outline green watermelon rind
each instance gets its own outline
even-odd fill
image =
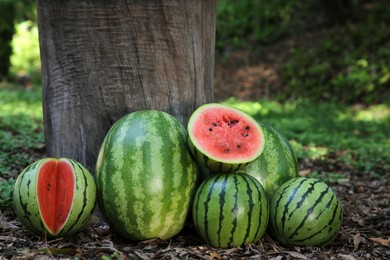
[[[269,199],[270,199],[279,186],[293,178],[298,177],[299,173],[299,168],[297,158],[294,151],[285,136],[278,130],[265,122],[259,121],[258,123],[261,127],[264,133],[265,142],[265,146],[262,154],[245,168],[239,171],[251,175],[257,179],[262,185],[266,192]]]
[[[265,193],[261,185],[256,179],[249,175],[236,173],[213,174],[203,181],[198,188],[193,200],[192,212],[193,222],[197,232],[204,242],[212,246],[218,248],[229,248],[259,241],[266,231],[269,219],[269,203]]]
[[[343,206],[336,194],[331,187],[324,182],[315,178],[303,177],[298,177],[290,180],[279,187],[273,196],[270,205],[270,213],[269,234],[277,240],[281,244],[288,247],[297,246],[325,246],[330,244],[337,236],[342,224],[343,212]]]
[[[244,168],[259,157],[262,153],[264,149],[265,144],[264,134],[262,129],[258,123],[249,115],[242,111],[232,107],[216,103],[209,103],[201,106],[196,109],[192,114],[189,119],[187,127],[188,134],[188,142],[191,152],[195,158],[200,164],[209,169],[213,172],[219,173],[230,172],[234,172]],[[192,136],[192,132],[191,130],[196,122],[198,116],[204,109],[208,109],[210,108],[220,108],[229,110],[233,111],[241,116],[254,125],[261,138],[261,144],[258,148],[256,153],[252,156],[248,158],[244,158],[227,160],[222,159],[215,156],[204,150],[198,143],[196,139]]]
[[[198,170],[197,165],[190,153],[187,142],[187,133],[183,125],[170,114],[155,110],[143,110],[134,112],[124,116],[113,125],[107,134],[100,150],[96,166],[96,175],[98,190],[98,203],[105,219],[113,230],[123,238],[133,241],[140,241],[155,238],[166,240],[177,234],[183,227],[189,211],[191,202],[198,183]]]

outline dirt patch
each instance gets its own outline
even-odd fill
[[[217,55],[214,76],[214,95],[217,102],[225,100],[232,96],[242,100],[246,100],[255,101],[261,98],[273,98],[278,96],[278,93],[283,91],[284,84],[281,78],[281,72],[282,66],[296,49],[309,49],[321,43],[326,38],[326,28],[318,29],[311,31],[305,31],[305,33],[297,33],[275,43],[264,46],[258,46],[255,50],[235,51]]]

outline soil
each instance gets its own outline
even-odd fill
[[[126,241],[115,235],[105,223],[94,219],[90,225],[78,233],[69,237],[49,239],[32,234],[24,228],[15,216],[1,215],[0,209],[0,259],[73,259],[77,258],[82,259],[140,259],[297,259],[390,259],[390,172],[384,170],[380,176],[369,174],[365,174],[340,163],[337,159],[338,154],[332,154],[325,160],[304,160],[300,162],[300,174],[304,176],[315,170],[319,172],[336,172],[343,173],[345,178],[330,183],[342,202],[344,210],[342,227],[337,238],[329,245],[325,247],[298,247],[288,248],[280,245],[267,234],[257,243],[226,249],[212,248],[200,240],[192,226],[188,225],[175,237],[167,241],[161,241],[157,239],[139,242],[132,242]],[[253,53],[241,52],[229,53],[229,59],[220,59],[217,63],[215,74],[215,99],[219,101],[233,96],[245,100],[255,100],[259,98],[272,96],[282,87],[279,82],[278,64],[283,61],[283,55],[288,55],[288,50],[294,46],[295,42],[286,42]]]

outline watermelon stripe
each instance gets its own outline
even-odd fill
[[[248,240],[252,226],[251,227],[252,221],[252,215],[253,209],[255,205],[254,200],[253,202],[252,189],[246,177],[242,179],[245,181],[247,189],[248,201],[248,215],[247,213],[248,220],[248,224],[246,228],[246,232],[243,241],[245,242]],[[259,198],[261,199],[261,195]]]
[[[329,229],[328,233],[329,231],[330,233],[333,229],[332,225],[335,220],[337,216],[336,216],[339,211],[339,207],[340,205],[338,199],[336,202],[336,206],[333,211],[332,216],[328,223],[316,232],[309,236],[301,239],[295,240],[292,241],[295,242],[304,242],[304,241],[312,239],[319,234],[320,234],[326,230],[328,227]],[[326,241],[322,244],[325,244],[334,238],[330,236],[329,240]],[[332,200],[336,198],[333,195],[332,198],[330,201],[334,201]],[[337,236],[337,233],[336,234]]]
[[[219,227],[217,233],[218,239],[218,243],[220,247],[221,245],[221,237],[222,223],[224,219],[224,213],[223,215],[225,202],[226,185],[228,178],[228,176],[226,175],[222,184],[222,188],[220,193],[219,194],[219,213],[220,211],[219,218]]]
[[[205,207],[204,214],[204,233],[207,238],[209,238],[209,233],[208,235],[209,229],[208,225],[209,209],[209,204],[211,200],[212,193],[213,193],[215,185],[218,183],[219,176],[218,178],[214,180],[214,181],[211,185],[209,192],[208,192],[206,201],[204,203],[204,209]],[[209,243],[210,243],[210,240],[206,241]]]
[[[33,200],[36,204],[36,194],[29,193],[32,192],[36,189],[32,184],[36,183],[35,182],[35,172],[39,169],[41,162],[37,161],[26,168],[20,175],[20,184],[14,184],[18,187],[23,187],[26,179],[27,179],[27,191],[23,190],[20,190],[16,193],[19,199],[19,200],[16,206],[16,210],[22,209],[23,212],[20,220],[33,230],[34,232],[42,234],[42,230],[44,230],[43,222],[40,220],[38,212],[34,213],[31,211],[32,207],[32,203],[29,202]],[[27,192],[26,197],[24,192]],[[19,183],[19,177],[18,180]]]
[[[198,198],[200,197],[202,193],[204,188],[205,188],[206,181],[203,181],[199,187],[197,193],[195,198],[194,196],[194,208],[193,213],[195,212],[196,214],[194,219],[195,223],[200,223],[200,212],[201,214],[199,203],[200,199]],[[198,234],[202,231],[199,229],[199,225],[195,225],[195,227],[198,233]],[[204,215],[203,217],[205,217]]]
[[[26,199],[27,201],[25,203],[24,200],[23,195],[21,191],[19,191],[17,195],[19,199],[18,203],[19,202],[20,203],[17,208],[19,209],[19,208],[23,210],[23,216],[22,220],[27,221],[29,226],[30,226],[36,230],[38,232],[39,229],[37,229],[31,219],[32,214],[31,213],[28,209],[28,199],[30,198],[30,191],[31,179],[29,178],[27,182],[27,195]],[[35,167],[32,169],[36,168],[37,163],[34,163],[27,168],[25,172],[21,174],[20,183],[22,184],[20,184],[21,186],[24,182],[24,178],[27,177],[27,174],[23,174],[26,172],[33,170],[29,168]]]
[[[268,220],[268,204],[265,193],[260,184],[252,177],[246,174],[232,173],[226,174],[218,174],[210,175],[199,187],[194,198],[193,211],[193,218],[195,227],[198,233],[205,242],[215,247],[227,248],[257,241],[264,234]]]
[[[230,238],[228,243],[228,247],[231,247],[233,244],[234,234],[236,230],[237,226],[237,222],[238,206],[238,186],[237,175],[234,175],[233,179],[234,179],[235,190],[234,197],[234,206],[232,210],[232,212],[234,216],[232,222],[232,226],[230,234]]]
[[[314,191],[314,185],[321,181],[317,180],[315,182],[309,183],[310,186],[306,191],[300,198],[300,199],[297,203],[297,204],[293,211],[292,209],[288,217],[288,220],[290,220],[292,216],[295,212],[301,208],[308,195]],[[324,194],[322,192],[320,198],[327,194],[326,193],[329,189],[327,189]],[[317,200],[315,205],[314,206],[318,204],[320,201]],[[307,213],[307,217],[311,213],[313,209],[312,209],[310,213]],[[296,192],[297,192],[299,187],[297,187],[295,191]]]
[[[263,219],[261,217],[259,222],[258,220],[258,225],[255,233],[254,238],[256,238],[260,237],[261,234],[260,233],[262,226],[267,226],[268,222],[269,214],[268,215],[269,210],[268,199],[263,197],[265,193],[262,193],[260,189],[256,189],[257,193],[256,199],[257,198],[260,202],[266,204],[261,207],[260,208],[259,216],[265,216],[265,220],[263,220],[267,223],[265,225],[262,223]],[[258,183],[256,179],[249,175],[247,175],[251,178],[249,178],[255,187],[259,184]],[[261,185],[260,188],[262,188]]]
[[[284,206],[284,209],[281,218],[281,232],[284,233],[285,224],[286,220],[286,216],[289,208],[289,206],[293,201],[295,197],[297,192],[302,185],[308,180],[304,179],[302,180],[301,180],[297,187],[294,190],[289,197],[287,202]],[[282,195],[281,195],[278,200],[276,206],[277,209],[279,205],[279,204],[283,197]],[[285,187],[285,189],[286,191],[289,187],[294,185],[294,182],[289,185],[290,186]],[[275,222],[273,223],[278,223],[276,213],[275,216]],[[279,225],[276,226],[277,230],[278,231],[279,231],[278,228]],[[297,180],[298,182],[298,179]]]
[[[318,198],[311,207],[307,210],[306,214],[303,218],[301,222],[291,235],[288,238],[290,239],[297,235],[298,231],[304,226],[305,222],[308,218],[313,212],[315,208],[322,200],[325,195],[327,195],[328,192],[330,188],[329,185],[325,190],[321,192],[319,197]],[[309,184],[312,186],[308,189],[308,191],[301,197],[304,197],[308,192],[309,194],[309,190],[311,190],[310,192],[314,190],[314,184],[320,182],[318,181],[314,183]],[[295,212],[296,209],[297,211],[298,205],[297,208],[293,211],[291,212]],[[298,204],[299,206],[299,203]]]
[[[331,242],[337,235],[342,222],[342,205],[337,196],[329,185],[315,178],[297,177],[285,183],[277,190],[272,198],[271,205],[271,233],[281,244],[291,246],[314,246],[325,245]]]

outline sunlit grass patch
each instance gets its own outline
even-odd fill
[[[314,159],[325,158],[328,153],[334,151],[346,151],[351,154],[351,159],[345,162],[350,163],[368,173],[376,173],[390,170],[385,161],[390,161],[390,106],[385,104],[369,106],[351,106],[332,103],[316,103],[305,100],[281,103],[267,100],[261,100],[257,102],[243,102],[233,98],[224,102],[227,104],[238,108],[246,112],[254,117],[258,120],[267,122],[281,131],[288,139],[289,139],[299,159],[308,158]]]

